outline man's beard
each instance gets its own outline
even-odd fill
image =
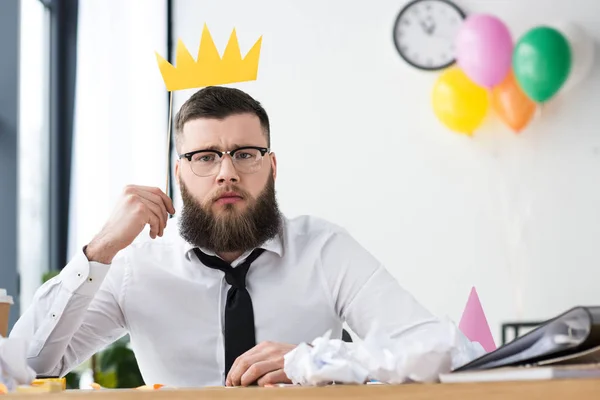
[[[246,192],[235,186],[224,187],[204,204],[199,204],[191,195],[182,181],[181,184],[181,194],[184,205],[180,216],[179,229],[181,236],[190,244],[218,253],[245,251],[258,247],[268,240],[276,236],[280,231],[282,220],[276,199],[274,185],[274,179],[271,174],[265,188],[255,200]],[[225,204],[217,215],[210,208],[221,193],[232,191],[239,193],[248,204],[245,210],[239,211],[235,204]]]

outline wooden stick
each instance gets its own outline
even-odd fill
[[[166,187],[165,194],[169,195],[170,168],[171,167],[170,162],[170,158],[171,154],[170,150],[171,140],[172,114],[172,109],[173,91],[169,91],[169,106],[168,127],[167,154],[166,161],[167,165],[166,172]]]

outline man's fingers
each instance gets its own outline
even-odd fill
[[[170,199],[168,195],[167,195],[160,189],[156,187],[143,186],[139,186],[137,187],[143,191],[151,193],[159,197],[161,201],[164,205],[166,210],[171,214],[175,214],[175,208],[174,210],[172,199]]]
[[[257,384],[260,386],[270,385],[283,383],[288,384],[292,383],[285,373],[283,369],[277,369],[279,370],[272,371],[264,375],[258,379]]]
[[[153,215],[158,219],[158,224],[156,232],[155,230],[156,235],[161,236],[163,235],[164,228],[166,225],[166,215],[163,210],[160,206],[153,202],[142,197],[140,197],[140,201],[148,208],[149,212]]]
[[[159,208],[161,212],[159,215],[161,217],[161,221],[164,222],[164,227],[166,227],[168,216],[168,212],[164,203],[161,197],[151,192],[141,190],[137,193],[140,197],[154,204]]]
[[[265,375],[273,371],[278,371],[281,367],[280,363],[276,360],[268,360],[266,361],[262,361],[252,364],[241,377],[241,386],[248,386],[252,384]]]
[[[268,356],[260,351],[254,347],[236,359],[229,372],[226,381],[226,385],[231,386],[239,386],[241,383],[241,378],[252,365],[261,361],[265,361]]]
[[[296,346],[292,345],[265,341],[255,346],[239,357],[235,360],[226,378],[226,385],[231,386],[248,385],[253,383],[259,378],[273,371],[284,368],[284,355]],[[272,375],[270,379],[280,377],[280,375]]]
[[[160,221],[156,215],[152,212],[148,210],[148,224],[150,224],[150,238],[155,239],[160,231]]]

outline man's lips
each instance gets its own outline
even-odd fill
[[[239,194],[235,192],[228,192],[219,196],[215,202],[217,203],[224,204],[230,204],[243,200],[243,197]]]

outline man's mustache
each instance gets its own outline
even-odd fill
[[[218,201],[222,197],[229,196],[227,197],[233,196],[237,196],[243,198],[241,199],[246,199],[251,197],[248,192],[240,188],[230,185],[219,188],[210,198],[211,203]]]

